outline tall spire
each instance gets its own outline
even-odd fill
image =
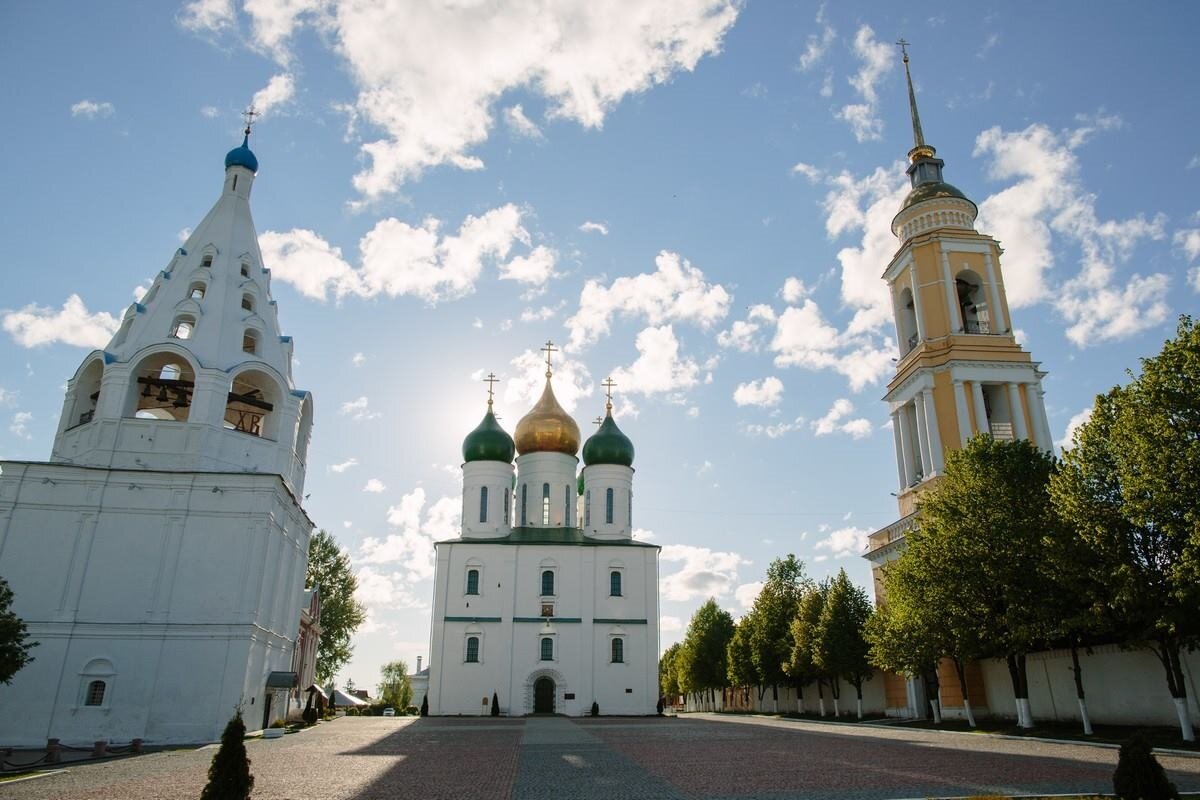
[[[909,59],[906,48],[910,44],[902,37],[897,43],[901,48],[906,76],[914,141],[914,150],[926,147],[921,125],[909,64]]]

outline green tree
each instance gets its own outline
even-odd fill
[[[757,676],[756,683],[761,687],[760,700],[767,686],[772,687],[774,710],[778,712],[778,685],[790,680],[785,668],[793,647],[791,625],[796,616],[802,594],[812,584],[805,575],[804,564],[790,553],[787,557],[773,560],[768,568],[766,579],[747,616],[750,621],[749,634],[750,653]]]
[[[714,598],[709,598],[694,614],[689,623],[679,657],[677,661],[680,687],[684,692],[693,694],[698,700],[707,694],[709,706],[713,705],[714,690],[724,687],[728,669],[727,648],[734,632],[734,622],[730,614],[719,607]]]
[[[244,742],[246,728],[241,716],[241,709],[237,708],[222,733],[220,745],[211,762],[208,774],[208,782],[202,791],[201,800],[249,800],[254,784],[254,778],[249,769],[250,765]]]
[[[843,568],[830,584],[819,620],[813,657],[814,663],[826,673],[845,679],[856,689],[858,719],[862,718],[862,685],[874,673],[869,658],[869,646],[864,636],[864,629],[872,611],[871,603],[863,589],[851,583]]]
[[[407,664],[403,659],[384,664],[381,669],[381,678],[378,687],[379,699],[402,714],[412,703],[413,692]]]
[[[343,665],[348,662],[353,651],[351,636],[366,619],[365,607],[353,598],[357,587],[357,579],[353,572],[348,554],[342,551],[334,537],[325,530],[320,530],[311,537],[306,578],[306,586],[319,586],[321,601],[321,632],[318,643],[316,670],[317,683],[328,684]]]
[[[800,689],[811,683],[816,684],[821,717],[825,717],[824,688],[830,676],[817,665],[814,659],[819,623],[829,586],[829,580],[825,580],[808,588],[801,596],[796,615],[791,624],[792,648],[784,669]]]
[[[870,646],[870,662],[881,670],[911,678],[924,680],[935,724],[941,722],[938,694],[937,664],[947,650],[939,627],[930,624],[920,612],[929,606],[923,603],[918,606],[891,599],[891,595],[877,607],[864,628],[864,636]],[[969,702],[966,709],[970,718]]]
[[[666,649],[660,658],[659,665],[659,682],[661,694],[670,701],[682,694],[677,669],[677,663],[682,645],[680,642],[676,642]]]
[[[1034,726],[1028,700],[1026,653],[1044,647],[1053,633],[1055,609],[1048,599],[1047,581],[1054,578],[1047,570],[1045,539],[1063,535],[1063,525],[1050,502],[1047,486],[1055,465],[1054,458],[1026,440],[1000,441],[987,434],[973,436],[963,449],[948,452],[944,477],[918,502],[918,536],[910,536],[909,549],[918,541],[923,548],[911,558],[939,579],[940,592],[935,607],[957,627],[967,651],[972,637],[982,644],[982,654],[1006,659],[1012,683],[1019,726],[1027,728]]]
[[[39,643],[30,641],[24,621],[11,610],[13,594],[6,581],[0,577],[0,683],[9,684],[17,672],[34,660],[29,651]]]
[[[734,633],[727,647],[727,679],[730,686],[742,690],[744,699],[748,704],[750,687],[760,685],[759,677],[753,661],[750,640],[750,627],[752,623],[750,616],[746,614],[735,626]]]
[[[1121,638],[1151,650],[1161,663],[1185,741],[1194,741],[1180,652],[1200,645],[1200,330],[1189,316],[1179,319],[1176,338],[1167,341],[1157,356],[1141,359],[1141,375],[1130,374],[1130,383],[1097,397],[1090,420],[1076,431],[1073,447],[1064,453],[1062,468],[1051,482],[1050,494],[1060,514],[1095,554],[1093,585],[1103,587],[1103,595],[1093,598],[1095,607],[1111,610],[1111,622]]]

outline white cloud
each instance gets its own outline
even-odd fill
[[[213,119],[219,116],[219,109],[210,105],[208,106],[203,106],[200,110],[201,115],[209,119]]]
[[[99,117],[107,117],[112,116],[115,112],[115,108],[112,103],[104,101],[99,102],[88,99],[84,99],[72,105],[70,110],[73,117],[81,117],[87,119],[95,119]]]
[[[1165,219],[1161,214],[1150,220],[1141,215],[1122,220],[1100,220],[1096,210],[1096,197],[1084,188],[1075,151],[1097,131],[1120,126],[1120,118],[1099,114],[1081,117],[1082,127],[1057,133],[1042,124],[1033,124],[1021,131],[1005,132],[997,126],[984,131],[976,138],[975,155],[989,157],[989,175],[995,179],[1016,182],[981,202],[979,228],[993,234],[1006,245],[1004,272],[1009,304],[1015,308],[1049,300],[1068,323],[1067,338],[1080,348],[1107,340],[1125,338],[1162,322],[1169,312],[1165,300],[1168,281],[1166,274],[1130,275],[1122,286],[1116,272],[1117,265],[1128,260],[1140,240],[1164,238]],[[1080,272],[1052,289],[1046,275],[1054,266],[1053,233],[1080,247]]]
[[[825,416],[817,420],[812,421],[811,426],[816,436],[823,436],[838,432],[845,433],[856,439],[863,438],[870,435],[872,428],[870,421],[864,418],[844,419],[854,411],[854,405],[846,398],[838,398]]]
[[[1175,232],[1172,241],[1175,246],[1183,251],[1189,261],[1194,261],[1200,257],[1200,228],[1193,229],[1182,229]]]
[[[509,405],[519,408],[522,414],[539,399],[544,389],[546,367],[543,352],[527,350],[510,361],[514,373],[505,376],[504,401]],[[553,388],[555,396],[565,411],[573,412],[581,398],[591,395],[594,389],[590,373],[583,363],[557,353],[553,365]]]
[[[790,305],[794,305],[809,295],[812,290],[801,280],[795,277],[788,277],[780,291],[780,295],[784,301]]]
[[[361,396],[355,400],[343,402],[340,407],[339,413],[343,415],[348,416],[355,421],[364,421],[379,418],[382,412],[374,412],[369,409],[369,399],[365,396]]]
[[[588,128],[600,128],[608,112],[626,97],[665,82],[681,71],[691,71],[702,57],[718,52],[724,35],[736,19],[740,5],[732,0],[677,0],[668,4],[631,3],[616,14],[610,6],[579,0],[539,0],[527,3],[376,4],[339,0],[248,0],[244,9],[251,19],[252,45],[287,66],[293,58],[289,42],[299,27],[313,26],[329,39],[331,49],[347,62],[347,70],[358,91],[353,107],[362,121],[382,131],[381,137],[360,146],[368,164],[353,180],[366,200],[378,199],[433,167],[450,164],[461,169],[482,169],[483,163],[472,151],[488,139],[495,124],[494,106],[505,93],[519,89],[546,99],[547,117],[573,120]]]
[[[609,333],[612,316],[643,317],[651,325],[680,321],[692,323],[706,329],[727,315],[731,296],[721,285],[707,282],[702,271],[676,253],[663,250],[655,258],[656,272],[616,278],[607,288],[600,280],[589,279],[581,292],[578,311],[566,323],[570,331],[570,348],[576,350],[588,345]]]
[[[407,585],[409,581],[405,575],[399,572],[386,573],[366,565],[355,572],[358,584],[354,597],[370,609],[389,608],[413,609],[426,611],[431,607],[427,601],[410,590]]]
[[[757,335],[764,323],[776,323],[776,314],[770,306],[763,304],[756,304],[749,309],[746,320],[735,321],[728,330],[719,332],[716,339],[719,346],[726,348],[731,348],[742,352],[757,351],[761,345],[761,341]]]
[[[871,532],[869,529],[849,526],[832,531],[829,535],[815,544],[816,549],[828,549],[834,558],[860,556],[866,550],[868,537]]]
[[[848,80],[864,102],[846,105],[834,115],[849,124],[858,142],[882,139],[883,123],[877,116],[878,95],[876,85],[886,73],[893,59],[892,49],[889,45],[876,39],[872,27],[864,24],[856,32],[852,50],[861,63],[858,72]]]
[[[16,402],[20,392],[13,390],[8,390],[0,386],[0,405],[10,405]]]
[[[589,232],[595,232],[607,236],[609,232],[609,230],[606,224],[592,221],[586,221],[579,226],[579,230],[586,233]]]
[[[776,439],[803,428],[805,421],[805,417],[799,416],[789,422],[783,422],[766,425],[742,423],[739,428],[743,434],[753,437],[762,436],[772,439]]]
[[[700,366],[692,359],[679,356],[680,345],[670,324],[659,327],[647,327],[636,336],[635,346],[639,353],[638,358],[628,367],[619,367],[612,371],[612,377],[625,395],[635,393],[647,395],[680,391],[695,386],[699,379]]]
[[[289,73],[280,73],[271,77],[267,85],[254,94],[251,104],[256,111],[265,116],[273,111],[285,106],[291,102],[295,93],[294,77]]]
[[[511,132],[518,136],[534,139],[544,139],[544,135],[537,125],[525,115],[521,103],[507,108],[503,112],[504,121]]]
[[[642,541],[651,541],[656,539],[657,537],[652,531],[645,529],[635,528],[632,534],[632,538]]]
[[[63,343],[80,347],[103,348],[119,328],[119,318],[106,312],[90,313],[78,294],[71,294],[58,312],[51,308],[30,304],[19,310],[5,313],[2,322],[3,329],[11,335],[17,343],[27,348],[54,343]]]
[[[335,464],[329,466],[330,471],[337,473],[343,473],[359,464],[358,460],[354,456],[345,461]]]
[[[801,175],[807,179],[810,183],[815,183],[822,179],[824,172],[820,169],[804,162],[797,162],[791,169],[791,173]]]
[[[191,235],[194,230],[190,227],[184,227],[177,232],[177,236],[178,240],[182,243],[186,242]]]
[[[20,411],[14,414],[10,421],[9,430],[15,436],[29,440],[33,437],[28,431],[28,424],[32,422],[33,416],[32,412]]]
[[[199,33],[221,33],[236,28],[236,15],[232,0],[195,0],[183,6],[178,19],[180,24],[186,29]]]
[[[387,487],[378,478],[371,478],[364,484],[362,491],[366,493],[381,493],[385,491]]]
[[[520,322],[527,323],[544,321],[554,318],[563,306],[559,305],[557,306],[542,306],[537,309],[527,308],[522,311],[520,317]]]
[[[1058,446],[1063,449],[1071,448],[1073,446],[1074,436],[1077,429],[1090,420],[1093,412],[1093,407],[1089,406],[1072,416],[1068,422],[1062,439],[1057,442]]]
[[[684,628],[683,620],[679,617],[668,615],[661,615],[659,623],[661,633],[669,633],[682,631]]]
[[[807,72],[820,63],[836,37],[836,30],[825,22],[824,5],[822,5],[817,16],[817,22],[823,26],[820,34],[810,34],[807,38],[805,49],[799,58],[798,65],[800,70]]]
[[[754,602],[765,584],[761,581],[755,581],[739,585],[734,591],[734,597],[742,611],[747,611],[752,607]]]
[[[460,532],[460,499],[444,496],[427,508],[425,491],[419,487],[401,497],[400,505],[388,507],[387,520],[393,531],[383,538],[369,537],[364,540],[356,560],[364,564],[400,564],[406,571],[408,581],[427,580],[434,576],[434,541],[453,538]]]
[[[679,570],[663,577],[661,581],[662,595],[666,600],[681,602],[712,596],[719,597],[728,594],[736,581],[738,566],[751,563],[735,552],[714,551],[708,548],[688,545],[664,545],[660,556],[661,562],[682,563]]]
[[[766,408],[778,405],[782,399],[784,388],[782,381],[776,377],[772,376],[758,381],[738,384],[733,394],[733,401],[740,407],[751,405]]]
[[[848,378],[852,391],[859,391],[869,384],[875,383],[891,370],[894,347],[890,339],[885,338],[881,346],[877,346],[870,337],[841,334],[824,319],[815,301],[807,298],[801,307],[789,307],[780,316],[769,348],[776,353],[774,361],[778,367],[798,366],[808,369],[832,369]]]
[[[352,364],[356,367],[360,367],[367,362],[367,358],[364,353],[360,352],[356,352],[351,359]]]
[[[977,58],[981,59],[985,59],[989,53],[998,43],[1000,37],[998,33],[990,33],[976,54]]]
[[[475,216],[467,216],[455,234],[441,233],[441,221],[427,217],[418,228],[391,217],[378,222],[360,241],[361,266],[353,267],[344,258],[341,251],[310,230],[296,229],[283,233],[268,231],[258,237],[264,258],[275,278],[289,283],[306,296],[323,301],[331,293],[337,298],[353,295],[363,297],[412,295],[434,304],[472,293],[486,263],[496,264],[501,278],[528,283],[544,282],[552,276],[556,252],[541,245],[505,264],[505,260],[516,243],[530,245],[530,233],[521,225],[523,211],[511,203]]]

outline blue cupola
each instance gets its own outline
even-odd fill
[[[258,168],[258,162],[256,157],[248,146],[249,127],[247,128],[243,142],[240,146],[233,149],[228,152],[225,158],[225,168],[228,169],[235,166],[239,166],[248,169],[252,172],[256,173]]]

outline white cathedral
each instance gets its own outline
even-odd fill
[[[611,393],[599,429],[583,445],[584,468],[579,475],[580,427],[558,404],[551,386],[550,355],[554,348],[548,342],[545,390],[536,405],[517,423],[515,440],[503,430],[493,412],[490,388],[487,413],[463,443],[463,497],[461,538],[436,543],[436,572],[427,696],[430,715],[476,715],[489,712],[494,694],[503,713],[515,716],[534,713],[588,715],[595,703],[600,714],[653,715],[659,697],[657,676],[659,649],[658,546],[633,540],[632,513],[633,445],[612,419]]]
[[[301,505],[314,403],[309,393],[295,389],[291,374],[292,340],[280,333],[268,272],[263,265],[248,201],[259,163],[248,145],[248,138],[226,156],[222,192],[213,207],[154,280],[146,295],[128,309],[113,340],[84,359],[68,386],[49,462],[0,461],[0,572],[15,593],[13,610],[28,623],[34,658],[0,694],[0,745],[43,745],[52,737],[68,744],[139,739],[155,744],[214,741],[237,705],[251,730],[286,715],[289,696],[295,697],[297,641],[311,523]]]

